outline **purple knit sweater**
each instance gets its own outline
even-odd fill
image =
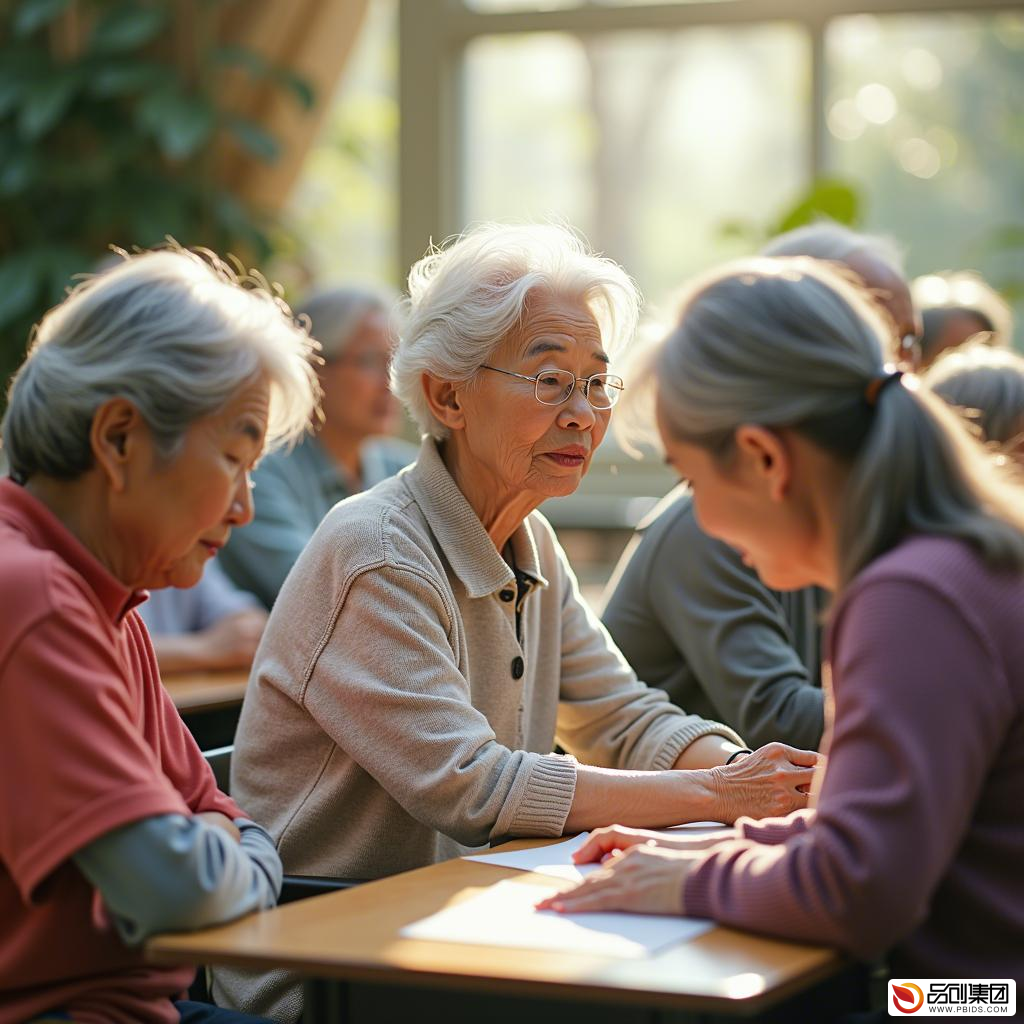
[[[878,559],[857,577],[836,607],[828,642],[835,717],[828,761],[814,811],[798,812],[786,819],[741,823],[742,838],[715,846],[686,880],[684,894],[686,913],[779,936],[838,946],[867,959],[889,950],[892,970],[909,977],[1011,977],[1024,985],[1024,574],[990,571],[970,547],[952,539],[918,536]]]

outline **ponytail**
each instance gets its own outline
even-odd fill
[[[948,535],[971,543],[990,564],[1019,570],[1024,568],[1024,487],[1007,465],[970,435],[957,415],[934,395],[918,389],[914,377],[898,381],[886,379],[885,359],[893,344],[892,332],[864,290],[830,266],[810,259],[749,260],[730,265],[698,281],[689,292],[678,326],[660,346],[640,379],[629,387],[641,396],[654,379],[664,428],[683,441],[699,445],[723,460],[731,456],[736,428],[745,423],[795,430],[850,467],[838,530],[840,589],[876,558],[913,533]]]

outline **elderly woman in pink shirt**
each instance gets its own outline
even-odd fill
[[[0,1024],[22,1024],[44,1015],[89,1024],[226,1024],[254,1019],[178,998],[194,971],[146,964],[139,946],[153,932],[207,926],[274,904],[281,884],[281,863],[269,836],[218,785],[161,683],[152,643],[137,609],[151,588],[192,586],[232,532],[252,519],[249,472],[265,448],[303,434],[314,408],[318,389],[310,360],[315,345],[268,290],[246,287],[218,260],[178,250],[139,254],[84,284],[40,321],[28,357],[14,378],[1,431],[11,477],[0,481],[0,954]]]
[[[700,525],[736,548],[773,589],[819,585],[836,592],[827,639],[834,714],[826,733],[827,762],[819,768],[810,808],[780,819],[744,820],[700,844],[614,826],[595,833],[578,855],[580,861],[606,860],[606,868],[541,905],[571,912],[613,909],[686,914],[793,939],[832,944],[865,958],[888,952],[890,968],[900,977],[1024,979],[1024,631],[1024,489],[999,456],[984,449],[943,402],[883,363],[893,341],[861,292],[820,263],[788,260],[738,263],[696,282],[677,327],[654,353],[647,372],[656,389],[657,426],[669,461],[690,483]]]

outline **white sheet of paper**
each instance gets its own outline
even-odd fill
[[[513,852],[471,856],[463,858],[477,862],[491,864],[495,866],[512,868],[577,881],[601,866],[596,864],[576,866],[572,861],[572,854],[581,847],[589,836],[589,832],[585,832],[573,838],[556,844]]]
[[[547,846],[505,853],[466,856],[464,859],[577,881],[581,880],[601,865],[595,864],[575,865],[572,861],[572,854],[581,847],[589,836],[589,832],[585,832],[571,839]],[[681,834],[698,836],[727,827],[720,823],[710,822],[694,822],[661,831],[675,835]]]
[[[693,939],[713,926],[711,922],[678,917],[619,913],[563,914],[533,909],[537,901],[557,890],[546,886],[523,885],[511,880],[503,880],[461,903],[402,928],[400,935],[410,938],[481,945],[551,950],[566,953],[632,958],[647,956],[669,946]]]

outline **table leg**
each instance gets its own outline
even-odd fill
[[[349,1018],[348,984],[341,980],[306,979],[303,984],[303,996],[304,1004],[302,1024],[345,1024]]]

